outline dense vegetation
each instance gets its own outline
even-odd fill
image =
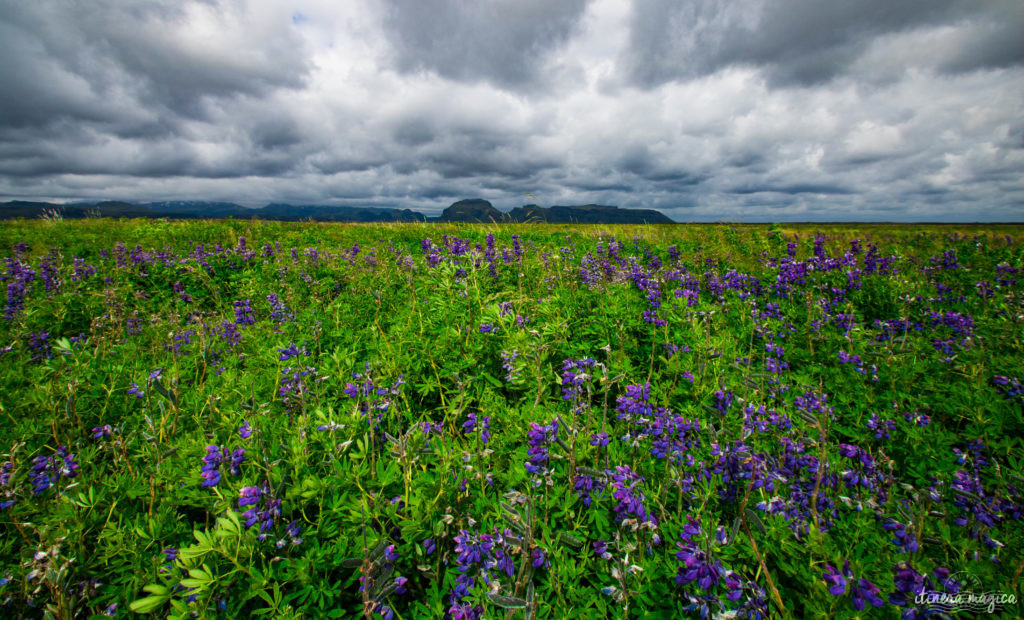
[[[1023,555],[1024,366],[1020,228],[855,227],[364,225],[86,220],[74,222],[10,221],[0,230],[5,308],[0,327],[0,530],[0,612],[7,616],[174,615],[301,617],[608,617],[924,615],[933,611],[919,596],[958,589],[967,574],[986,590],[1018,595]]]

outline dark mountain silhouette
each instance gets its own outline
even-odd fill
[[[318,221],[361,222],[421,222],[427,220],[422,214],[408,209],[321,206],[277,204],[271,204],[261,208],[248,208],[234,203],[195,201],[177,201],[134,204],[120,201],[107,201],[95,203],[79,203],[64,205],[42,202],[12,201],[0,204],[0,219],[25,218],[38,218],[47,213],[59,213],[63,218],[74,219],[96,216],[104,217],[190,219],[213,219],[231,217],[245,220],[254,217],[269,220],[293,221],[311,219]]]
[[[230,217],[245,217],[245,214],[250,214],[253,210],[234,203],[226,202],[184,201],[167,201],[163,202],[151,202],[143,205],[161,214],[176,214],[207,218]]]
[[[0,219],[35,218],[54,213],[69,219],[92,217],[133,218],[210,219],[231,217],[241,219],[257,218],[269,220],[291,221],[306,220],[344,222],[488,222],[615,223],[672,223],[671,219],[658,211],[643,209],[621,209],[615,206],[595,205],[542,207],[531,204],[503,213],[486,200],[475,198],[455,202],[436,218],[427,218],[422,213],[408,209],[340,206],[269,204],[260,208],[250,208],[228,202],[188,201],[172,201],[141,203],[110,201],[57,204],[45,202],[15,201],[0,203]]]
[[[617,207],[591,204],[579,206],[554,206],[546,208],[533,204],[517,207],[506,213],[497,210],[489,201],[481,199],[460,200],[447,208],[437,220],[443,222],[510,222],[525,223],[536,222],[565,223],[674,223],[671,219],[658,211],[643,209],[621,209]]]
[[[584,223],[674,223],[671,219],[658,211],[646,209],[621,209],[617,207],[591,204],[579,206],[554,206],[546,208],[534,204],[517,207],[507,214],[510,220],[516,222]]]
[[[506,221],[504,214],[495,208],[489,201],[481,199],[468,199],[456,202],[444,210],[438,221],[445,222],[477,222],[481,223]]]
[[[291,220],[312,218],[317,221],[362,222],[421,222],[426,220],[425,216],[418,212],[407,209],[356,207],[341,207],[306,205],[271,204],[259,209],[251,210],[249,217],[256,216],[262,219]]]

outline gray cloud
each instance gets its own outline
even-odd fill
[[[648,89],[673,80],[683,80],[710,74],[730,66],[762,67],[768,79],[776,85],[813,85],[823,83],[845,73],[879,36],[950,24],[961,26],[966,34],[942,67],[949,71],[964,71],[979,68],[1018,65],[1024,62],[1024,46],[1019,35],[1024,19],[1024,7],[1011,0],[990,1],[966,0],[864,0],[845,2],[821,2],[817,0],[700,0],[682,3],[671,0],[636,0],[630,27],[630,44],[622,56],[622,67],[629,82]]]
[[[261,95],[278,87],[301,87],[309,68],[301,39],[276,19],[275,12],[241,1],[182,3],[173,1],[140,3],[99,0],[90,3],[62,2],[3,3],[0,7],[0,19],[5,37],[0,38],[6,96],[0,102],[0,112],[14,124],[38,124],[66,115],[85,120],[116,122],[123,107],[145,106],[150,113],[165,110],[194,117],[205,116],[207,99],[246,95]]]
[[[385,0],[383,10],[386,36],[391,46],[390,58],[400,71],[431,71],[445,78],[462,81],[486,81],[504,88],[533,91],[552,84],[543,73],[551,53],[566,43],[576,30],[588,0],[563,0],[556,2],[541,0],[497,0],[467,3],[454,0]]]
[[[0,199],[230,200],[253,206],[277,202],[409,207],[434,215],[456,199],[481,196],[506,209],[538,199],[545,204],[597,203],[659,209],[678,220],[1024,219],[1024,124],[1022,110],[1024,4],[1008,1],[930,0],[926,2],[767,0],[675,2],[636,0],[628,11],[616,0],[559,3],[372,0],[164,1],[139,4],[127,0],[0,2],[0,187]]]

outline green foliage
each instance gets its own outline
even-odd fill
[[[1019,378],[1024,377],[1019,272],[1024,264],[1016,227],[960,230],[921,227],[581,226],[122,221],[89,219],[76,221],[11,221],[1,231],[7,318],[0,317],[0,464],[5,463],[0,488],[0,610],[12,617],[87,617],[117,611],[169,617],[441,617],[453,606],[452,592],[468,584],[460,601],[492,617],[672,617],[756,610],[806,617],[855,617],[852,577],[837,597],[823,577],[830,566],[876,583],[885,599],[898,588],[892,567],[906,564],[938,586],[937,568],[971,572],[990,590],[1019,593],[1024,432]],[[679,553],[722,569],[718,582],[689,581]],[[510,565],[473,561],[463,550],[483,540],[505,553]],[[567,361],[580,361],[578,385],[566,381]]]

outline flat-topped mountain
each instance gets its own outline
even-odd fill
[[[475,222],[480,223],[508,221],[503,213],[494,207],[489,201],[481,199],[468,199],[456,202],[444,210],[438,221],[445,222]]]
[[[545,208],[534,204],[514,208],[508,215],[512,222],[528,222],[539,221],[555,223],[674,223],[671,219],[658,211],[647,209],[623,209],[613,206],[590,204],[579,206],[554,206]]]

